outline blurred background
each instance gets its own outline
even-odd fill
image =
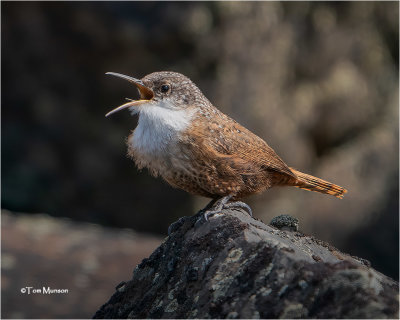
[[[136,91],[128,82],[103,75],[109,70],[140,78],[154,71],[170,70],[180,72],[191,78],[218,108],[266,140],[288,165],[346,187],[349,191],[343,200],[294,188],[276,188],[246,200],[257,217],[267,223],[276,215],[289,214],[300,219],[300,230],[329,242],[343,251],[369,260],[378,271],[398,280],[399,256],[398,228],[399,190],[398,92],[399,42],[399,2],[41,2],[1,2],[2,114],[1,179],[2,217],[2,318],[89,318],[111,295],[118,282],[129,279],[134,266],[154,250],[166,234],[168,226],[181,216],[195,214],[209,200],[191,196],[135,168],[134,163],[126,157],[125,139],[138,121],[126,111],[105,119],[104,114],[124,102],[125,97],[136,98]],[[69,288],[68,295],[22,295],[19,288],[27,286],[42,287]]]

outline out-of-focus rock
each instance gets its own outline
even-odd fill
[[[182,218],[170,228],[172,234],[151,255],[135,268],[132,279],[119,285],[110,300],[97,311],[94,318],[296,318],[396,318],[398,314],[398,283],[371,268],[366,261],[343,253],[326,243],[298,232],[282,231],[266,225],[248,216],[246,212],[233,210],[213,217],[205,223],[200,213],[195,216]]]
[[[123,275],[127,277],[131,271],[130,266],[139,263],[143,257],[147,256],[160,244],[161,239],[133,232],[132,230],[111,229],[92,224],[72,222],[71,220],[54,218],[43,214],[38,215],[16,214],[3,210],[1,217],[2,251],[1,261],[2,275],[2,318],[32,318],[37,319],[54,318],[89,318],[102,302],[109,296],[109,292],[118,284],[117,279]],[[54,289],[68,289],[68,293],[50,294],[20,292],[25,287],[44,290],[42,287]]]

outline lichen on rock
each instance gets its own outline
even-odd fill
[[[133,279],[124,283],[114,294],[95,314],[93,318],[300,318],[393,318],[398,316],[398,283],[371,268],[360,259],[343,253],[329,244],[294,230],[278,230],[248,216],[244,211],[228,210],[221,215],[214,216],[207,222],[201,221],[200,213],[191,217],[184,217],[170,227],[170,234],[159,248],[154,251],[152,255],[135,268]]]

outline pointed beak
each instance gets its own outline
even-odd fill
[[[126,80],[132,83],[136,86],[139,91],[140,95],[140,100],[134,100],[124,104],[112,110],[105,115],[107,117],[112,114],[121,110],[131,107],[137,106],[148,102],[153,99],[154,95],[153,91],[149,88],[145,86],[141,80],[125,75],[117,73],[111,72],[107,72],[106,75],[110,75],[118,77]]]

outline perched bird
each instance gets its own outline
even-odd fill
[[[225,208],[235,206],[244,207],[252,214],[249,206],[239,200],[247,196],[264,191],[275,186],[290,186],[331,195],[340,198],[347,192],[344,188],[289,167],[283,161],[265,141],[217,109],[191,80],[182,74],[174,72],[155,72],[145,76],[141,80],[117,73],[109,72],[107,74],[122,78],[129,81],[139,90],[140,100],[132,100],[107,113],[106,116],[127,108],[134,114],[139,114],[138,124],[127,140],[128,153],[139,168],[147,168],[152,175],[161,177],[174,187],[182,189],[190,193],[214,199],[206,210],[205,218]]]

